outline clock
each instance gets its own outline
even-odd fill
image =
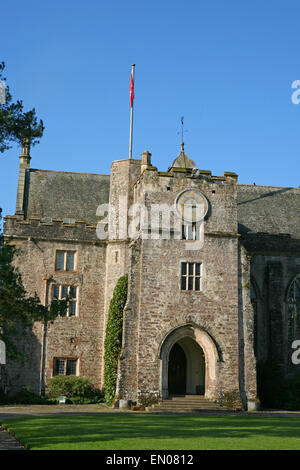
[[[208,209],[208,202],[205,196],[198,190],[189,189],[180,193],[176,198],[175,203],[176,211],[180,218],[189,223],[200,222],[204,218],[207,213]]]

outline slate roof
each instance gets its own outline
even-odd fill
[[[33,216],[43,218],[55,218],[84,220],[91,224],[97,224],[96,211],[99,204],[108,203],[109,193],[110,175],[65,172],[31,169],[27,172],[26,190],[27,198],[25,205],[25,214],[26,218]]]
[[[248,185],[238,185],[238,213],[239,233],[262,232],[273,234],[289,234],[292,236],[300,237],[300,188],[279,187]]]
[[[27,171],[25,213],[25,219],[33,216],[43,218],[54,218],[84,220],[91,224],[97,224],[96,212],[98,205],[109,202],[110,175],[68,172],[31,169]],[[238,212],[239,232],[244,234],[262,232],[272,234],[288,233],[292,236],[300,237],[300,188],[247,185],[239,184],[238,189]]]

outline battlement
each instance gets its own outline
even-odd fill
[[[21,219],[18,215],[11,216],[9,215],[4,218],[4,234],[6,239],[28,239],[33,238],[51,241],[66,240],[98,243],[102,243],[104,242],[97,239],[96,232],[96,225],[89,224],[84,220],[78,220],[66,218],[52,218],[48,217],[44,218],[36,217],[32,216],[25,220]]]
[[[183,177],[195,179],[203,179],[203,177],[207,177],[211,182],[218,181],[225,181],[228,179],[233,180],[231,179],[237,180],[238,176],[236,173],[232,172],[224,171],[222,176],[211,175],[213,173],[209,170],[192,169],[184,168],[178,168],[176,167],[172,168],[168,171],[159,171],[157,167],[151,166],[145,166],[140,176],[137,178],[136,183],[140,182],[143,177],[147,177],[147,173],[149,174],[153,174],[158,177],[165,177],[170,178]]]

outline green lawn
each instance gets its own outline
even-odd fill
[[[199,450],[300,450],[300,418],[271,417],[205,416],[126,414],[108,414],[67,415],[8,419],[0,424],[13,431],[20,441],[34,450]]]

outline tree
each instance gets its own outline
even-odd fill
[[[12,263],[18,249],[13,245],[4,242],[3,234],[1,232],[0,237],[0,338],[6,343],[7,357],[15,359],[22,359],[23,355],[19,351],[17,345],[14,343],[13,338],[21,328],[25,329],[33,326],[34,321],[41,321],[45,324],[52,322],[59,316],[65,316],[68,305],[68,299],[61,300],[53,299],[49,305],[43,305],[36,293],[32,296],[29,296],[24,288],[20,272]]]
[[[29,148],[39,143],[44,131],[44,125],[42,120],[38,120],[35,109],[25,112],[22,100],[17,100],[14,104],[9,88],[5,83],[7,79],[2,75],[6,65],[4,62],[0,62],[0,84],[5,85],[5,100],[0,100],[0,152],[2,153],[11,148],[11,144],[15,142],[22,146],[27,145]],[[4,96],[3,88],[2,86],[2,93]]]
[[[59,316],[65,316],[68,305],[68,298],[63,300],[54,300],[48,305],[43,305],[36,293],[32,296],[28,295],[23,285],[21,275],[18,269],[13,265],[13,260],[17,253],[17,248],[11,244],[5,243],[4,238],[2,233],[0,233],[0,340],[4,341],[6,348],[7,358],[20,361],[26,358],[16,343],[16,338],[18,334],[32,328],[34,322],[39,321],[43,322],[44,328],[44,335],[43,344],[45,344],[45,336],[47,331],[48,323],[53,321]],[[0,220],[1,218],[1,209],[0,211]]]
[[[59,304],[53,306],[49,309],[41,304],[37,296],[27,296],[26,292],[23,286],[21,276],[12,263],[16,250],[14,246],[5,244],[2,232],[0,227],[0,339],[4,340],[6,344],[7,357],[20,358],[18,351],[15,344],[12,340],[20,326],[24,328],[32,326],[32,322],[37,320],[44,319],[57,315],[54,310],[60,308]],[[2,91],[0,103],[0,152],[2,153],[12,147],[11,143],[16,142],[22,146],[26,145],[28,146],[37,144],[43,135],[44,127],[42,120],[38,121],[34,108],[28,112],[24,112],[23,102],[20,100],[13,102],[9,87],[5,83],[6,79],[3,75],[5,63],[0,61],[0,85],[5,84],[5,93],[2,85],[0,92]],[[2,210],[0,207],[0,222],[2,218],[1,216]]]
[[[25,359],[16,343],[16,337],[20,332],[32,328],[34,321],[42,321],[44,326],[43,349],[43,357],[45,348],[48,323],[53,321],[60,315],[65,315],[68,304],[68,299],[62,300],[53,300],[50,305],[42,305],[37,295],[29,296],[23,285],[21,275],[14,265],[13,261],[17,248],[4,242],[3,234],[0,227],[0,340],[4,341],[8,358],[18,360]],[[17,142],[29,154],[30,147],[38,143],[44,132],[43,121],[37,118],[35,109],[25,112],[22,100],[13,101],[9,88],[5,83],[7,79],[2,75],[6,64],[0,61],[0,154],[9,149],[12,143]],[[2,210],[0,207],[0,222]],[[0,371],[0,382],[1,380],[1,369]]]

